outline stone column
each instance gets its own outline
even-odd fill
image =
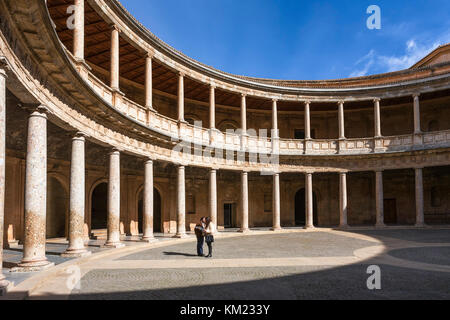
[[[119,54],[120,48],[119,33],[118,28],[114,26],[112,30],[111,37],[111,85],[110,85],[113,90],[115,90],[119,91],[119,76],[120,78],[119,69]]]
[[[241,125],[242,133],[245,135],[247,132],[247,123],[246,100],[246,96],[247,95],[243,94],[241,96]]]
[[[74,0],[75,9],[74,16],[75,20],[74,22],[75,26],[74,30],[73,49],[73,53],[76,60],[84,61],[84,39],[85,35],[84,33],[85,21],[84,16],[85,12],[84,3],[85,0]]]
[[[213,223],[217,226],[218,226],[217,211],[217,170],[213,169],[210,170],[209,189],[209,206],[210,216],[212,220]]]
[[[345,136],[345,126],[344,107],[344,102],[342,101],[341,100],[338,104],[338,112],[339,130],[339,139],[342,140],[346,139]]]
[[[185,180],[185,167],[181,165],[178,166],[177,191],[177,231],[176,238],[182,238],[186,237],[186,227],[185,223],[186,217],[186,203]]]
[[[419,101],[420,94],[415,94],[413,95],[414,101],[414,132],[415,134],[419,134],[422,132],[421,127],[420,107],[420,99]]]
[[[215,88],[212,84],[210,87],[210,127],[211,129],[215,129],[215,111]]]
[[[421,168],[416,168],[415,171],[415,185],[416,207],[416,227],[424,227],[425,225],[424,212],[424,204],[423,183],[423,169]]]
[[[61,255],[65,257],[81,257],[90,254],[90,252],[86,250],[84,243],[85,204],[85,137],[83,133],[77,133],[72,140],[71,168],[70,183],[69,218],[69,248]]]
[[[154,111],[153,106],[153,97],[152,92],[153,88],[152,81],[152,60],[153,56],[149,53],[146,58],[146,62],[145,91],[145,105],[148,111]]]
[[[311,135],[310,115],[310,103],[311,102],[307,101],[305,103],[305,140],[309,140],[312,138]]]
[[[273,133],[272,138],[274,139],[279,138],[278,125],[278,121],[277,100],[275,99],[273,99],[272,104],[272,127]]]
[[[178,89],[178,120],[179,122],[183,122],[185,121],[184,118],[184,73],[180,72],[179,74]]]
[[[375,138],[379,138],[382,137],[381,128],[381,122],[380,103],[380,99],[376,98],[378,99],[374,99],[374,114],[375,134]]]
[[[154,234],[154,188],[153,165],[153,160],[149,159],[145,162],[145,170],[143,200],[143,234],[142,241],[147,242],[151,242],[155,241]]]
[[[5,62],[0,61],[0,296],[2,293],[9,286],[9,282],[6,281],[2,271],[3,259],[3,238],[4,226],[5,192],[5,178],[6,170],[5,172],[6,154],[6,79]]]
[[[347,228],[348,226],[348,206],[347,187],[347,174],[345,173],[340,173],[340,228]]]
[[[273,204],[272,202],[273,210],[273,225],[272,230],[275,231],[280,231],[281,229],[281,214],[280,193],[280,174],[276,172],[273,176]]]
[[[248,189],[248,172],[242,172],[241,175],[241,225],[240,232],[244,233],[249,232],[249,210]]]
[[[46,108],[41,106],[35,109],[31,114],[28,121],[28,132],[27,145],[26,168],[25,193],[25,206],[23,258],[21,262],[13,271],[22,272],[39,271],[53,265],[46,259],[46,213],[47,191],[47,121]]]
[[[385,227],[384,218],[384,198],[383,177],[383,171],[376,171],[376,227]]]
[[[306,211],[306,224],[305,228],[308,229],[313,229],[314,227],[314,218],[313,193],[313,174],[311,173],[306,173],[305,179],[305,183],[306,189],[305,187]]]
[[[105,247],[114,248],[120,248],[124,246],[120,240],[120,192],[121,194],[120,185],[121,187],[120,178],[120,152],[114,148],[109,155],[109,181],[108,186],[107,225],[107,239]]]

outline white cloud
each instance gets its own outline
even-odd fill
[[[371,73],[390,72],[402,70],[409,68],[427,55],[439,46],[450,42],[450,34],[447,34],[440,37],[434,43],[419,42],[415,39],[411,39],[406,42],[404,54],[396,56],[396,55],[389,56],[383,55],[379,55],[372,49],[368,54],[364,56],[355,63],[355,70],[350,75],[350,77],[366,76]]]

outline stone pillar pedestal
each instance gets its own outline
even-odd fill
[[[273,176],[273,226],[271,230],[274,231],[280,231],[282,230],[281,225],[281,214],[280,193],[280,174],[276,172]]]
[[[311,173],[306,173],[305,182],[305,186],[306,186],[305,190],[306,208],[306,222],[305,229],[314,229],[314,223],[313,219],[314,215],[313,198],[313,174]]]
[[[186,232],[186,203],[185,180],[185,167],[181,165],[178,167],[177,190],[177,231],[176,238],[183,238],[187,237]]]
[[[154,181],[153,172],[153,161],[149,158],[145,163],[145,179],[144,183],[143,206],[143,233],[142,242],[155,242],[156,240],[154,237],[154,186],[153,179]]]
[[[381,228],[385,227],[384,218],[384,197],[383,176],[383,171],[377,171],[376,174],[376,226],[377,228]]]
[[[247,233],[250,231],[249,226],[249,211],[248,190],[248,172],[242,172],[241,175],[241,226],[239,232],[243,233]]]
[[[90,254],[90,252],[86,250],[84,243],[85,202],[85,136],[81,133],[77,133],[72,140],[71,172],[70,181],[69,221],[69,248],[61,255],[64,257],[82,257]]]
[[[46,213],[47,191],[47,116],[45,107],[38,107],[31,114],[28,121],[28,129],[26,167],[25,192],[25,208],[23,258],[16,268],[12,268],[12,272],[30,272],[39,271],[54,265],[47,260],[46,255]]]
[[[423,169],[421,168],[416,168],[415,171],[415,185],[416,207],[416,227],[425,227],[424,210],[424,204],[423,183]]]
[[[121,194],[120,185],[120,151],[113,149],[109,156],[109,180],[108,187],[107,224],[107,240],[104,247],[113,248],[120,248],[125,246],[120,240],[120,192]]]
[[[339,228],[348,228],[348,207],[347,186],[347,174],[345,173],[341,173],[340,176],[340,224]]]

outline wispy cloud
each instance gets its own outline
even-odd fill
[[[405,52],[401,55],[380,55],[373,49],[367,54],[358,60],[354,65],[355,70],[350,75],[350,77],[354,77],[365,76],[372,73],[379,72],[391,72],[406,69],[410,67],[420,60],[439,46],[450,42],[450,33],[440,36],[439,39],[431,43],[429,42],[420,42],[413,38],[407,41],[405,45]]]

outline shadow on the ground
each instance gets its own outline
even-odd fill
[[[164,252],[163,251],[164,255],[169,256],[176,256],[193,257],[198,257],[198,255],[194,254],[183,253],[179,252]]]

